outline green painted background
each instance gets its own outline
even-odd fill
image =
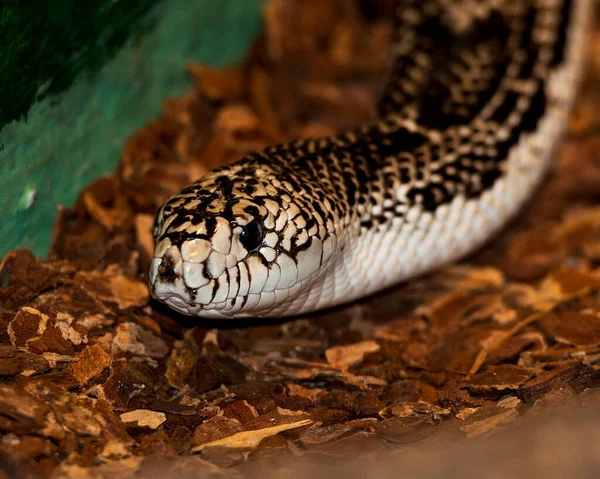
[[[45,255],[49,246],[52,225],[58,204],[71,206],[82,188],[100,175],[114,169],[125,141],[130,134],[160,112],[165,96],[183,93],[191,85],[185,70],[186,63],[193,60],[218,66],[239,61],[260,28],[260,0],[104,0],[92,2],[77,0],[11,0],[0,3],[0,159],[0,257],[11,248],[29,247],[38,255]]]

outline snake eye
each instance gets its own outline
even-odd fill
[[[262,226],[259,222],[255,221],[251,221],[243,227],[243,229],[239,236],[239,239],[242,245],[247,251],[251,252],[256,250],[262,244],[263,238],[263,230]]]

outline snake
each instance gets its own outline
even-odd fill
[[[483,245],[519,211],[549,170],[554,152],[566,128],[585,58],[586,41],[594,0],[402,0],[397,2],[397,30],[390,54],[392,67],[372,122],[328,137],[301,139],[247,153],[242,159],[211,171],[164,203],[157,213],[153,226],[155,245],[148,276],[151,297],[186,315],[214,319],[291,317],[353,302],[462,258]]]

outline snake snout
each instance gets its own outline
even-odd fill
[[[235,306],[231,296],[237,294],[239,287],[234,273],[226,269],[235,267],[237,263],[234,257],[215,250],[215,245],[205,239],[197,238],[172,243],[167,237],[156,244],[154,255],[151,261],[149,279],[149,288],[152,296],[159,301],[186,315],[219,316],[221,311]]]
[[[151,259],[149,278],[150,291],[153,297],[159,300],[164,301],[171,297],[180,296],[181,288],[183,281],[182,275],[183,271],[183,263],[181,257],[177,248],[173,247],[168,248],[161,256],[158,246],[155,251],[155,256]]]

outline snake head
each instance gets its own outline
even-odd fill
[[[282,174],[268,166],[242,165],[234,164],[211,173],[167,201],[160,210],[154,224],[155,248],[149,275],[150,290],[153,297],[184,314],[212,318],[226,318],[236,316],[272,316],[285,315],[287,308],[298,309],[298,301],[302,301],[311,280],[317,274],[335,246],[335,236],[327,231],[333,229],[333,222],[314,208],[308,191],[296,184],[290,184]],[[297,195],[296,191],[303,191],[305,195]]]

